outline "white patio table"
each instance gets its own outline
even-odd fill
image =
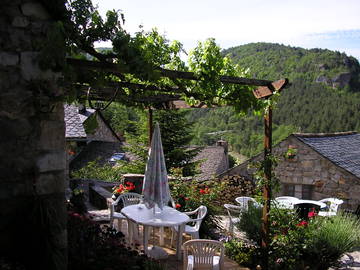
[[[143,204],[137,204],[125,207],[121,209],[121,213],[130,221],[144,226],[143,237],[143,242],[144,248],[146,255],[148,252],[148,245],[149,227],[171,227],[178,226],[177,242],[176,253],[179,260],[181,259],[181,253],[182,237],[186,223],[190,220],[189,216],[171,207],[164,206],[163,210],[157,209],[154,214],[154,209],[149,209]],[[163,244],[163,236],[160,232],[160,244]],[[133,233],[130,233],[130,238],[132,238]],[[133,226],[128,226],[132,230]]]
[[[325,208],[326,206],[326,204],[322,202],[313,200],[307,200],[299,199],[299,200],[294,202],[294,205],[299,204],[312,204],[317,205],[321,208]]]

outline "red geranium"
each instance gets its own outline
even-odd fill
[[[204,188],[206,189],[200,189],[200,194],[209,194],[210,193],[210,189],[208,188]]]
[[[308,222],[304,220],[302,221],[295,226],[302,227],[309,225],[308,224]]]
[[[308,213],[308,218],[312,218],[318,215],[317,214],[315,211],[315,209],[311,209],[313,210]]]
[[[175,208],[181,208],[181,206],[178,202],[175,206]]]

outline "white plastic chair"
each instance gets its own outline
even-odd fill
[[[190,216],[195,215],[196,213],[197,217],[195,219],[191,219],[186,223],[194,223],[195,221],[195,225],[185,225],[184,233],[189,234],[190,234],[192,239],[199,239],[199,230],[202,222],[207,213],[207,207],[203,205],[200,205],[196,210],[189,212],[183,212],[186,214]],[[172,233],[171,244],[173,247],[173,244],[175,236],[175,231],[177,234],[178,230],[178,227],[172,227]]]
[[[198,240],[189,240],[183,244],[184,255],[183,260],[183,270],[191,270],[195,268],[198,269],[198,268],[202,269],[206,267],[215,270],[220,270],[224,269],[224,246],[222,242],[214,240],[196,239]]]
[[[328,205],[327,209],[324,211],[319,211],[318,215],[321,216],[335,216],[337,213],[339,206],[340,205],[344,202],[343,200],[335,198],[326,198],[319,201],[322,202]]]
[[[118,196],[118,197],[114,202],[109,205],[110,215],[110,226],[113,227],[113,223],[116,218],[118,221],[118,228],[119,232],[121,230],[122,220],[126,220],[125,216],[119,212],[115,211],[115,207],[121,202],[122,203],[122,207],[125,207],[129,205],[138,204],[142,201],[142,195],[136,193],[128,192]]]
[[[243,210],[247,211],[248,209],[249,202],[254,204],[254,206],[259,207],[261,206],[255,199],[251,197],[242,196],[240,197],[235,198],[235,201],[241,206]]]
[[[232,235],[234,231],[234,224],[238,223],[240,221],[240,217],[239,216],[242,210],[242,207],[240,206],[235,205],[231,204],[224,204],[224,206],[227,211],[229,219],[229,226],[228,230]]]

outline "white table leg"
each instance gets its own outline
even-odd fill
[[[143,242],[144,250],[145,254],[148,254],[148,246],[149,230],[149,226],[144,225],[143,232]]]
[[[160,246],[164,246],[164,227],[159,227],[159,235],[160,233],[159,238],[160,241],[159,242]]]
[[[127,222],[128,231],[129,243],[132,244],[133,240],[134,232],[133,234],[134,229],[133,226],[133,222],[128,219]]]
[[[185,228],[185,224],[182,224],[178,226],[177,241],[177,245],[176,249],[177,259],[180,260],[181,260],[182,255],[181,251],[183,234]]]

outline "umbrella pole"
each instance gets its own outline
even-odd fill
[[[153,112],[150,106],[148,109],[148,119],[149,135],[149,148],[151,145],[152,138],[153,132]]]

